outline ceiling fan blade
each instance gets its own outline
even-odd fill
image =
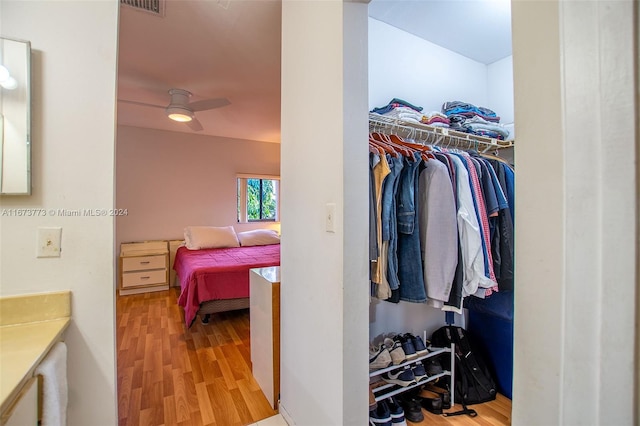
[[[164,109],[165,107],[166,106],[151,104],[140,102],[129,100],[122,99],[118,99],[119,102],[121,102],[136,105],[149,107],[160,108]]]
[[[193,118],[191,121],[187,122],[185,122],[191,129],[195,131],[199,131],[203,130],[203,128],[199,120],[195,117],[193,117]]]
[[[225,98],[216,98],[212,99],[204,100],[194,102],[187,105],[191,110],[196,111],[200,111],[213,109],[225,106],[230,104],[229,100]]]

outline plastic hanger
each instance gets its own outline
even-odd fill
[[[379,138],[375,135],[379,135],[380,134],[372,133],[374,134],[370,134],[370,142],[380,147],[390,154],[394,157],[396,158],[399,156],[398,151],[393,145],[389,144],[386,140],[382,139],[377,139]]]
[[[372,144],[376,146],[385,152],[390,154],[391,155],[396,158],[398,157],[398,154],[395,149],[391,146],[386,144],[386,143],[379,141],[374,138],[373,139],[373,134],[370,134],[369,139],[370,144]]]
[[[431,154],[431,149],[429,146],[407,141],[401,138],[396,135],[391,135],[391,139],[397,143],[409,149],[413,150],[413,152],[420,152],[423,160],[427,161],[430,159],[436,159],[432,152]]]

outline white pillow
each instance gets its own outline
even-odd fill
[[[199,226],[190,226],[184,229],[184,232],[186,247],[191,250],[210,248],[239,247],[239,242],[233,226],[221,227]]]
[[[280,237],[277,232],[278,231],[267,229],[257,229],[255,230],[240,232],[237,235],[241,246],[254,246],[276,244],[280,244]]]

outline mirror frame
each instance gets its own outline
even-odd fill
[[[32,51],[30,41],[1,36],[0,43],[4,43],[5,40],[10,42],[23,43],[25,46],[25,74],[24,78],[25,86],[25,96],[26,104],[24,110],[26,121],[25,119],[26,130],[25,128],[24,142],[26,146],[26,163],[24,169],[26,176],[26,187],[24,191],[6,192],[4,188],[5,173],[3,165],[5,161],[12,161],[5,154],[5,120],[2,107],[2,101],[0,97],[0,196],[13,195],[31,195],[32,189],[32,178],[31,174],[32,162],[31,138],[32,130],[31,126],[32,106],[32,101],[31,97],[32,91],[32,74],[31,55]],[[0,49],[4,49],[4,46],[0,46]],[[0,90],[7,90],[1,87]],[[0,54],[0,59],[4,56]]]

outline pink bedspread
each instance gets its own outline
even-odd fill
[[[178,303],[185,310],[185,321],[188,327],[192,324],[201,303],[210,300],[228,299],[249,297],[249,270],[254,268],[280,265],[280,244],[272,245],[193,250],[189,250],[185,246],[178,248],[173,266],[180,280],[181,292]]]

